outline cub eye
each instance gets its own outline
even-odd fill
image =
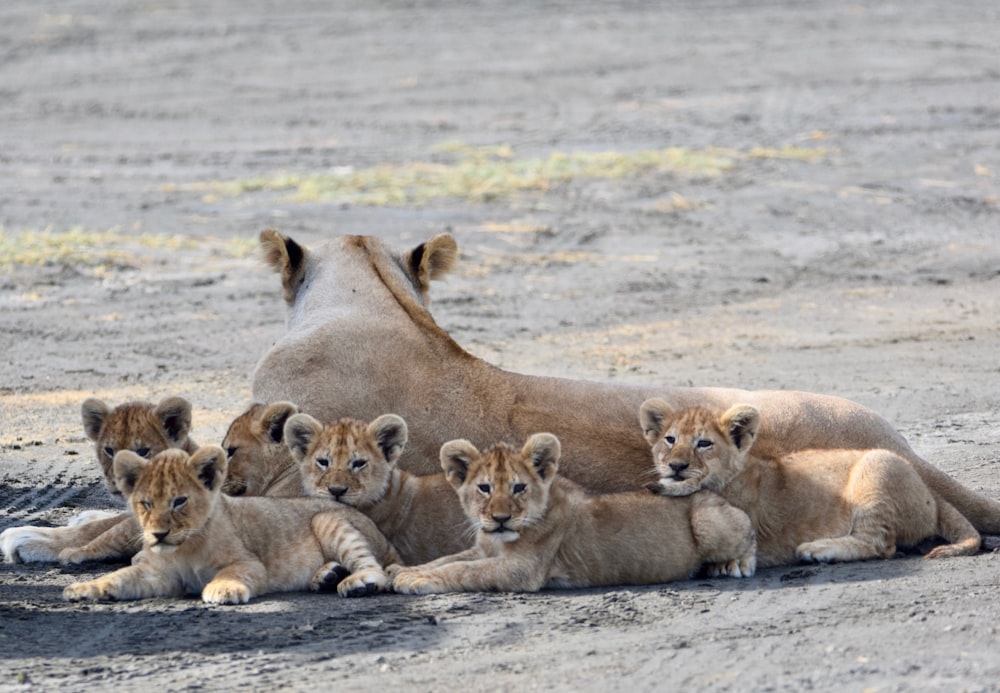
[[[109,458],[113,458],[115,454],[115,450],[114,448],[110,446],[106,446],[103,450],[104,454]]]
[[[152,509],[152,505],[151,501],[147,500],[143,500],[141,501],[140,502],[140,506],[144,509],[148,511]]]
[[[226,450],[227,457],[228,459],[232,459],[238,449],[237,447],[228,447]]]
[[[361,470],[367,465],[367,461],[364,459],[353,459],[350,464],[352,470],[357,471]]]
[[[515,483],[512,488],[512,492],[517,495],[524,493],[526,490],[526,484],[522,483]]]
[[[487,495],[491,492],[491,487],[489,483],[478,484],[477,488],[480,492]]]
[[[326,469],[330,466],[331,460],[328,458],[316,458],[315,462],[317,466],[321,469]]]
[[[713,446],[713,442],[709,440],[703,439],[699,439],[696,443],[696,448],[701,449],[707,449]]]
[[[187,501],[187,497],[181,496],[183,497],[178,497],[173,500],[172,505],[172,509],[177,510],[181,508],[185,505]]]
[[[142,447],[135,450],[135,453],[144,458],[148,458],[150,454],[150,448],[146,447]]]
[[[665,436],[664,440],[667,444],[671,446],[675,444],[676,440],[674,436],[668,435],[666,436]]]

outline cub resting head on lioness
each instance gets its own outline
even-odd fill
[[[354,419],[344,418],[325,426],[309,415],[300,413],[289,418],[284,428],[284,437],[293,456],[298,460],[304,494],[332,499],[356,508],[372,519],[408,565],[422,563],[469,548],[473,542],[472,532],[462,530],[467,527],[466,517],[458,498],[443,473],[421,476],[411,474],[398,468],[397,462],[407,442],[408,428],[402,417],[391,414],[380,416],[369,424]]]
[[[454,591],[536,591],[543,588],[577,588],[593,586],[658,583],[688,578],[704,565],[714,574],[752,576],[755,568],[755,539],[748,515],[724,502],[718,495],[707,492],[680,498],[664,498],[642,491],[588,496],[581,487],[557,474],[561,448],[558,438],[547,432],[532,435],[520,450],[500,443],[481,453],[467,440],[454,440],[441,447],[441,464],[478,536],[474,548],[411,568],[390,567],[395,591],[413,594]]]
[[[89,398],[80,406],[84,433],[94,442],[96,454],[106,486],[113,497],[121,495],[114,482],[112,465],[115,453],[128,449],[147,459],[167,449],[176,448],[192,453],[199,447],[190,437],[193,405],[183,397],[171,396],[155,404],[143,401],[130,401],[112,408],[100,399]],[[12,527],[0,534],[0,546],[6,562],[34,562],[57,561],[63,564],[75,564],[90,561],[128,559],[142,548],[139,525],[129,513],[110,514],[90,511],[77,517],[74,523],[63,527]]]
[[[928,558],[974,554],[980,547],[980,536],[972,524],[923,480],[910,463],[888,450],[807,450],[772,458],[754,456],[753,446],[760,426],[760,415],[753,406],[738,404],[723,412],[699,407],[676,410],[662,400],[653,398],[640,405],[640,423],[652,450],[655,468],[660,475],[658,493],[679,498],[703,489],[713,490],[750,515],[757,533],[759,566],[764,567],[803,561],[848,561],[893,556],[898,546],[911,546],[922,540],[939,536],[950,542],[927,553]]]
[[[357,596],[381,590],[388,580],[380,565],[397,561],[399,557],[370,520],[353,509],[322,500],[305,498],[229,497],[221,493],[228,463],[222,447],[208,445],[191,455],[179,450],[167,450],[148,461],[127,450],[116,454],[113,465],[116,482],[127,498],[142,528],[144,548],[140,562],[91,581],[71,584],[63,592],[65,600],[100,599],[125,600],[182,595],[198,591],[206,603],[237,604],[271,591],[317,590],[334,585],[342,596]]]

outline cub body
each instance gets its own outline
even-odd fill
[[[441,464],[478,536],[474,548],[412,568],[392,568],[394,590],[414,594],[454,591],[536,591],[543,588],[576,588],[611,585],[660,583],[688,578],[706,564],[712,573],[738,577],[752,575],[756,564],[753,528],[747,515],[710,492],[679,499],[666,499],[641,491],[589,496],[579,485],[557,475],[560,445],[556,437],[545,432],[531,436],[521,450],[499,443],[482,454],[465,439],[446,443],[441,450]]]
[[[396,554],[369,520],[355,511],[317,499],[231,498],[221,493],[227,466],[224,450],[217,446],[207,446],[190,455],[180,450],[166,451],[148,461],[128,451],[117,454],[114,464],[116,478],[142,528],[144,551],[140,562],[91,581],[71,584],[63,592],[65,600],[100,599],[124,600],[174,596],[200,592],[205,603],[237,604],[267,592],[320,589],[333,582],[344,597],[367,594],[382,588],[387,579],[379,564],[397,560]]]
[[[663,400],[650,399],[640,408],[640,422],[652,449],[655,467],[661,477],[657,491],[663,495],[685,496],[701,489],[710,489],[750,515],[757,533],[759,567],[782,565],[803,561],[848,561],[893,556],[898,546],[909,546],[939,535],[951,543],[932,549],[927,558],[973,554],[980,548],[980,535],[969,521],[923,481],[911,464],[888,450],[807,450],[772,458],[754,456],[752,447],[759,431],[760,417],[754,406],[736,405],[722,413],[703,408],[673,409]]]
[[[90,398],[84,401],[81,408],[83,427],[88,438],[93,441],[106,486],[113,497],[122,495],[115,484],[112,467],[114,455],[121,450],[133,451],[141,457],[150,458],[168,449],[177,448],[192,454],[198,447],[189,436],[193,408],[188,400],[176,396],[166,398],[157,404],[139,401],[127,402],[112,408],[100,399]],[[141,547],[140,526],[128,512],[63,527],[12,527],[0,534],[0,545],[6,562],[31,562],[58,561],[65,565],[97,560],[114,560],[132,557]]]
[[[332,499],[356,508],[373,520],[380,530],[398,551],[403,563],[410,565],[426,562],[471,547],[473,540],[462,506],[444,474],[418,476],[399,469],[396,463],[406,444],[408,432],[404,419],[391,414],[381,416],[369,424],[351,419],[343,419],[326,426],[307,414],[297,414],[287,421],[284,437],[293,455],[299,462],[304,494]]]

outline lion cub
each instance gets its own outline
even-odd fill
[[[676,411],[661,399],[649,399],[640,407],[640,422],[653,453],[655,467],[661,476],[658,493],[671,496],[686,496],[700,489],[711,489],[750,515],[757,533],[759,566],[764,567],[807,561],[833,562],[893,557],[898,546],[911,546],[924,539],[940,536],[950,542],[927,553],[928,558],[974,554],[980,547],[980,535],[967,519],[923,482],[909,462],[887,450],[809,450],[770,460],[751,455],[760,424],[759,412],[750,405],[737,405],[722,413],[698,407]]]
[[[475,547],[416,567],[390,567],[395,592],[418,594],[452,591],[536,591],[543,588],[578,588],[596,586],[657,583],[688,578],[705,564],[713,573],[739,577],[752,575],[755,568],[755,542],[753,528],[747,515],[711,493],[700,493],[681,499],[667,499],[642,491],[589,496],[577,484],[556,474],[561,450],[558,438],[548,433],[533,434],[520,450],[505,444],[495,445],[482,454],[466,439],[447,442],[440,451],[442,466],[478,534]]]
[[[148,461],[129,451],[117,453],[113,465],[116,481],[141,524],[144,544],[143,561],[91,581],[68,585],[62,594],[66,600],[99,599],[125,600],[182,595],[200,591],[205,603],[238,604],[267,592],[319,589],[334,583],[342,596],[359,596],[383,589],[387,580],[380,563],[399,559],[371,521],[354,510],[317,499],[249,497],[235,498],[221,494],[227,467],[226,453],[218,446],[206,446],[191,455],[179,450],[167,450]]]
[[[284,430],[286,421],[298,411],[294,404],[287,402],[278,402],[270,405],[254,403],[230,424],[222,443],[228,458],[227,480],[223,488],[224,493],[235,496],[245,495],[252,496],[295,497],[302,495],[302,482],[298,464],[285,443]]]
[[[372,519],[397,550],[405,564],[411,565],[428,561],[469,548],[473,542],[462,507],[444,474],[417,476],[400,469],[395,465],[407,442],[408,432],[404,419],[392,414],[381,416],[369,424],[351,419],[343,419],[326,426],[307,414],[298,414],[287,420],[284,436],[293,456],[298,460],[305,494],[333,499],[358,509]]]
[[[191,403],[183,397],[167,397],[156,405],[141,401],[127,402],[112,408],[100,399],[90,398],[83,402],[81,412],[84,430],[88,438],[94,442],[105,483],[112,495],[121,495],[114,482],[111,462],[118,451],[129,450],[147,459],[169,448],[178,448],[190,453],[198,448],[189,436],[192,417]],[[86,561],[127,559],[141,549],[141,532],[138,524],[130,514],[83,513],[82,522],[62,527],[12,527],[0,534],[0,547],[7,562],[29,562],[58,561],[63,564],[74,564]],[[95,514],[100,519],[91,519]]]

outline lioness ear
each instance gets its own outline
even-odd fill
[[[284,429],[284,439],[293,456],[297,461],[301,461],[306,455],[311,442],[322,432],[322,426],[315,418],[303,413],[292,415],[286,422]]]
[[[194,470],[201,483],[210,491],[214,491],[221,487],[225,479],[228,466],[226,453],[221,447],[214,445],[200,447],[190,458],[187,462]]]
[[[289,305],[294,301],[295,295],[303,280],[304,276],[305,261],[308,254],[306,250],[292,239],[273,229],[267,229],[260,233],[259,240],[263,253],[264,261],[280,274],[284,291],[284,298]]]
[[[463,484],[467,477],[469,467],[476,461],[480,459],[480,453],[470,441],[462,439],[445,442],[440,451],[440,460],[447,479],[452,486],[457,489]]]
[[[408,261],[410,269],[416,279],[416,287],[426,303],[428,299],[428,291],[431,280],[439,279],[449,272],[453,267],[457,258],[457,243],[450,234],[442,233],[435,236],[410,251]]]
[[[141,457],[130,450],[122,450],[115,454],[112,464],[115,485],[126,499],[130,496],[141,473],[150,463],[147,459]]]
[[[558,462],[561,455],[561,445],[557,437],[550,433],[536,433],[529,438],[522,449],[522,455],[529,456],[532,463],[539,476],[543,480],[550,476],[554,476],[558,469]]]
[[[298,413],[297,406],[289,402],[277,402],[266,407],[262,412],[260,416],[261,429],[272,443],[279,444],[284,442],[285,428],[288,419]]]
[[[166,398],[155,407],[154,413],[160,421],[163,428],[170,440],[176,443],[182,441],[188,436],[192,419],[192,404],[183,397],[175,396]]]
[[[89,439],[96,442],[100,433],[101,426],[111,410],[109,406],[101,400],[96,398],[88,398],[83,403],[81,409],[83,425],[85,433]]]
[[[394,464],[401,454],[407,441],[408,431],[405,421],[399,416],[392,414],[388,414],[376,418],[368,427],[368,433],[374,438],[384,457],[389,464]]]
[[[723,414],[720,420],[720,426],[727,433],[734,444],[739,450],[744,451],[748,450],[757,436],[760,419],[758,410],[748,404],[736,404]]]
[[[640,423],[643,430],[644,436],[648,443],[652,446],[657,442],[665,420],[673,411],[672,407],[662,399],[656,398],[646,400],[641,406],[639,415]]]

